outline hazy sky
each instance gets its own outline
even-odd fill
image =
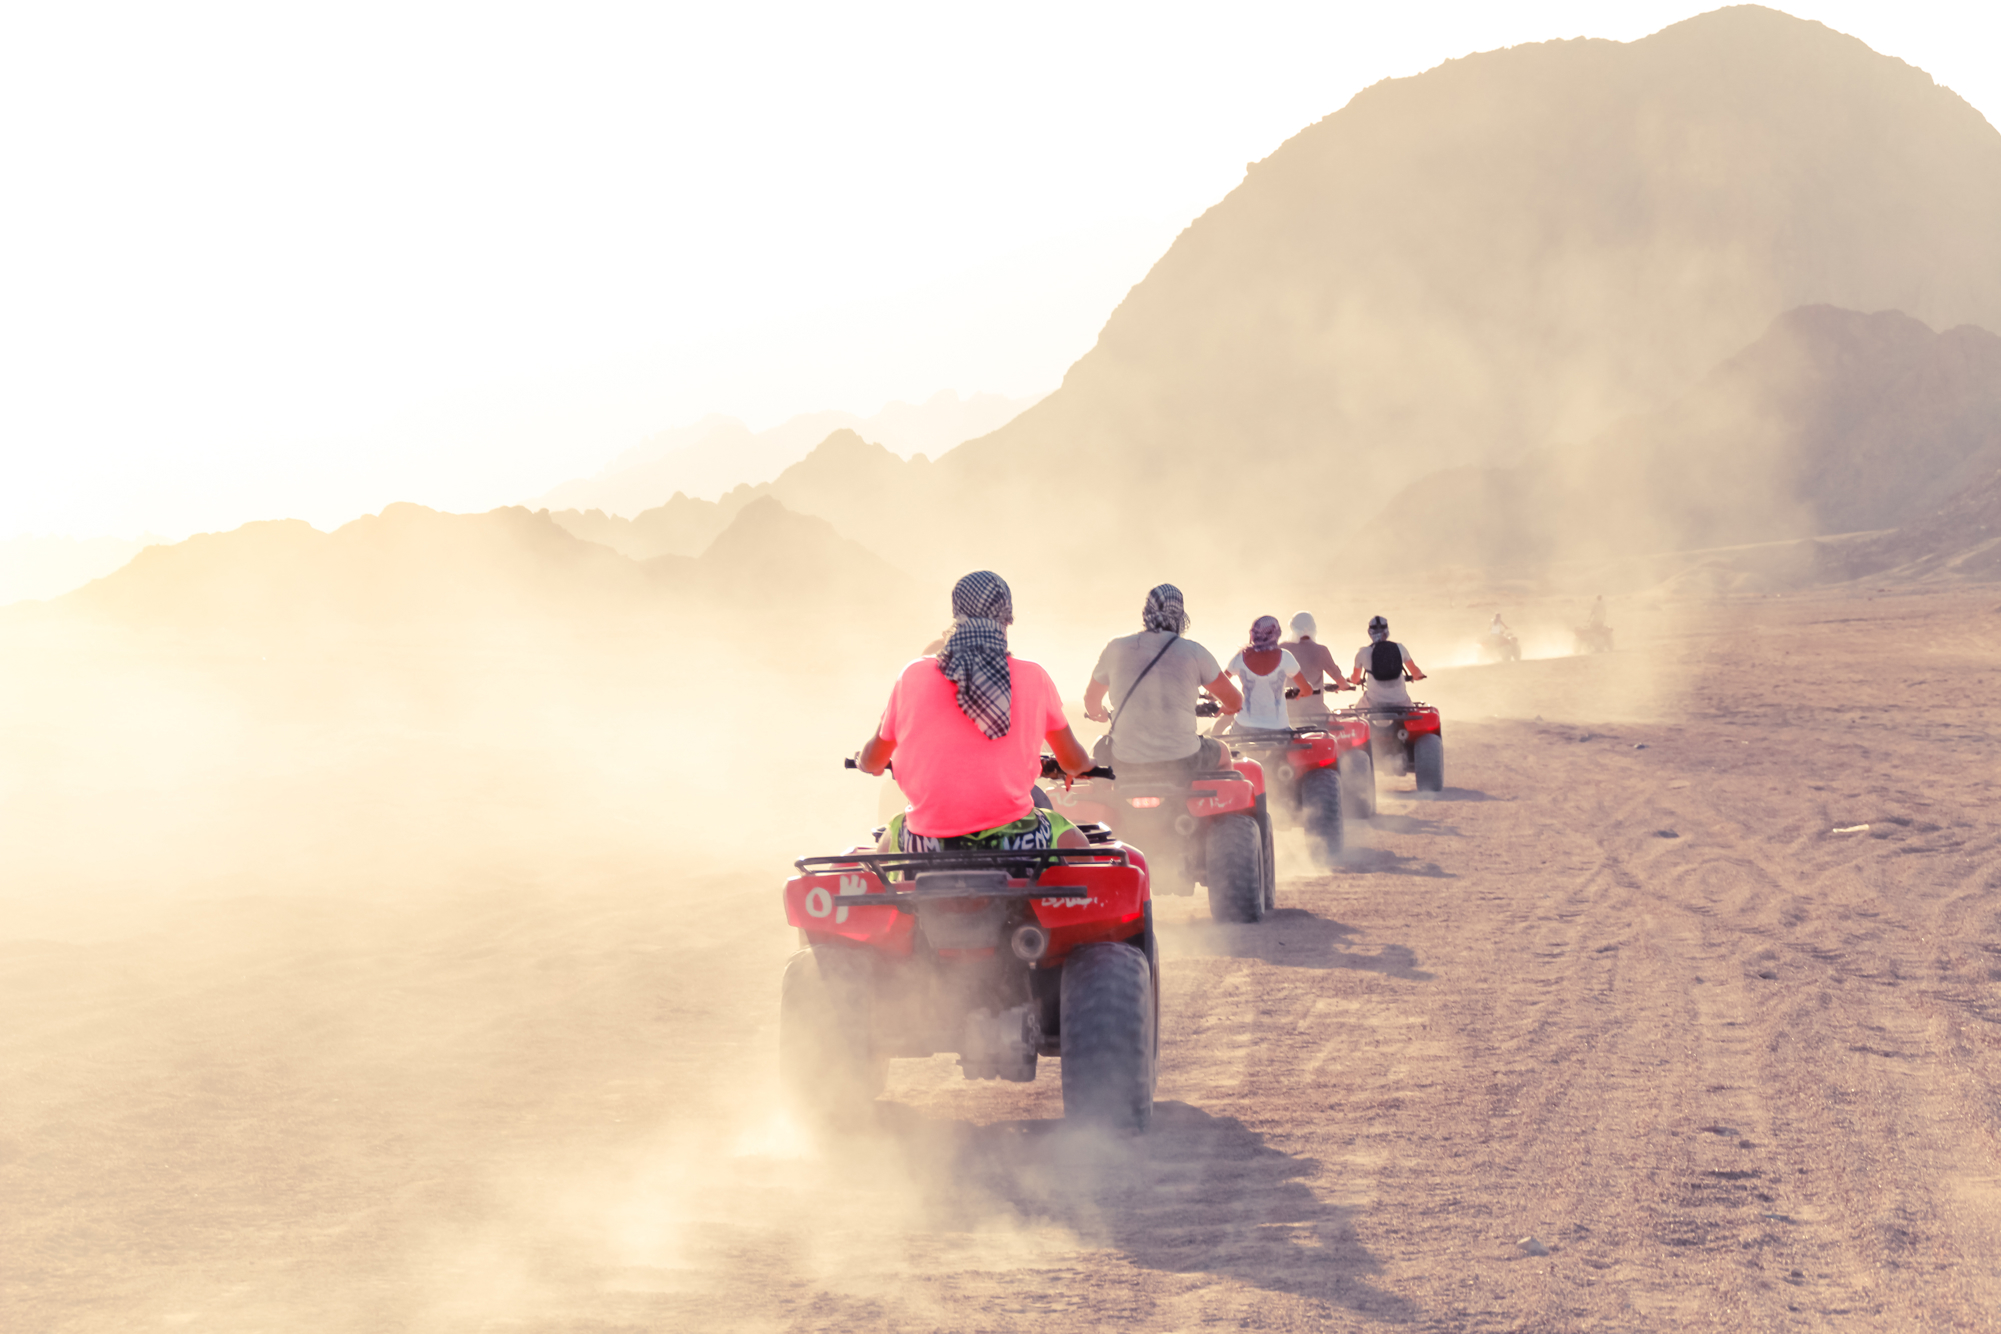
[[[865,412],[947,388],[1025,394],[1050,389],[1182,226],[1239,183],[1244,167],[1369,84],[1473,51],[1559,36],[1637,38],[1699,10],[1667,4],[881,5],[373,5],[11,4],[0,17],[0,535],[183,533],[288,515],[329,526],[398,498],[466,510],[516,501],[600,464],[644,435],[719,410],[764,427],[801,410]],[[1990,116],[2001,112],[2001,6],[1909,2],[1792,6],[1927,70]]]

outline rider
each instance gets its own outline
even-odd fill
[[[1030,794],[1041,771],[1041,750],[1046,739],[1063,771],[1074,776],[1091,767],[1091,760],[1069,727],[1054,683],[1042,667],[1009,654],[1006,628],[1013,620],[1010,589],[998,574],[983,570],[963,577],[952,590],[952,629],[937,657],[918,657],[901,671],[878,729],[857,757],[858,768],[880,775],[895,754],[898,783],[910,800],[909,809],[892,820],[883,840],[884,850],[929,851],[966,847],[1008,849],[1088,846],[1088,840],[1065,819],[1035,805]]]
[[[1487,633],[1492,638],[1498,640],[1504,640],[1512,637],[1512,632],[1506,625],[1500,612],[1496,611],[1491,622]]]
[[[1331,651],[1312,637],[1317,633],[1316,619],[1308,612],[1300,611],[1291,618],[1290,627],[1295,638],[1279,646],[1290,652],[1307,684],[1298,697],[1288,701],[1289,722],[1295,726],[1325,724],[1329,712],[1318,692],[1323,689],[1329,692],[1348,689],[1343,672]]]
[[[1227,752],[1221,741],[1197,734],[1196,691],[1207,688],[1228,716],[1243,708],[1242,697],[1207,649],[1182,635],[1190,624],[1179,588],[1164,583],[1149,591],[1143,609],[1143,631],[1110,641],[1101,653],[1084,697],[1087,718],[1112,724],[1104,741],[1117,768],[1170,764],[1193,771],[1226,768]],[[1116,702],[1115,711],[1104,708],[1108,691]]]
[[[1277,618],[1267,615],[1259,617],[1250,628],[1250,644],[1235,654],[1225,669],[1242,681],[1245,703],[1242,712],[1236,716],[1231,731],[1260,730],[1289,731],[1291,726],[1285,698],[1288,681],[1297,687],[1302,697],[1308,697],[1310,687],[1294,655],[1279,644],[1280,628]]]
[[[1606,611],[1602,594],[1596,597],[1587,617],[1587,626],[1593,630],[1602,630],[1606,624]]]
[[[1371,643],[1357,652],[1350,682],[1364,686],[1363,706],[1411,707],[1412,701],[1404,684],[1406,671],[1411,681],[1424,680],[1426,676],[1414,661],[1404,645],[1388,640],[1388,623],[1385,617],[1378,615],[1371,618],[1367,628]]]

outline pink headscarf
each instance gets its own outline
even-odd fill
[[[1281,631],[1280,622],[1274,617],[1267,614],[1258,618],[1252,625],[1250,631],[1250,648],[1255,651],[1272,651],[1278,648]]]

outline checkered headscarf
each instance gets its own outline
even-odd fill
[[[1005,581],[992,571],[978,571],[963,577],[955,586],[951,597],[955,621],[938,659],[940,671],[957,685],[960,710],[991,740],[1007,736],[1011,725],[1011,682],[1006,628],[1013,620],[1011,593]]]
[[[1143,610],[1143,622],[1145,630],[1178,634],[1183,633],[1189,625],[1181,591],[1175,585],[1163,584],[1154,588],[1148,593]]]
[[[1258,618],[1250,628],[1250,648],[1254,651],[1270,651],[1278,648],[1280,633],[1280,625],[1275,617],[1268,615]]]

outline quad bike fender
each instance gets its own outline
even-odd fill
[[[1336,766],[1343,749],[1342,736],[1330,732],[1309,735],[1294,742],[1287,750],[1283,763],[1292,772],[1288,774],[1281,772],[1281,781],[1292,781],[1315,769]],[[1364,729],[1364,744],[1366,744],[1366,729]]]
[[[892,955],[909,955],[914,948],[915,918],[892,907],[869,908],[855,901],[885,891],[880,879],[859,867],[855,871],[793,877],[782,891],[788,923],[806,933],[808,940],[817,943],[842,939]]]
[[[1442,722],[1438,709],[1423,705],[1409,713],[1402,721],[1402,725],[1412,737],[1427,734],[1442,734]]]
[[[1254,795],[1262,796],[1266,789],[1266,779],[1262,763],[1254,759],[1242,758],[1233,761],[1233,768],[1251,782]]]
[[[1192,783],[1187,802],[1188,813],[1198,819],[1241,811],[1248,812],[1254,810],[1257,796],[1262,789],[1262,768],[1258,766],[1258,782],[1256,786],[1241,779],[1200,779]],[[1255,767],[1255,762],[1245,761],[1239,764],[1251,764]]]
[[[1049,944],[1039,966],[1046,968],[1058,962],[1072,950],[1089,943],[1126,941],[1145,932],[1150,904],[1147,869],[1138,852],[1129,850],[1134,864],[1126,866],[1059,866],[1044,874],[1039,884],[1054,886],[1081,886],[1091,890],[1088,898],[1036,898],[1029,901],[1037,922],[1049,932]]]

